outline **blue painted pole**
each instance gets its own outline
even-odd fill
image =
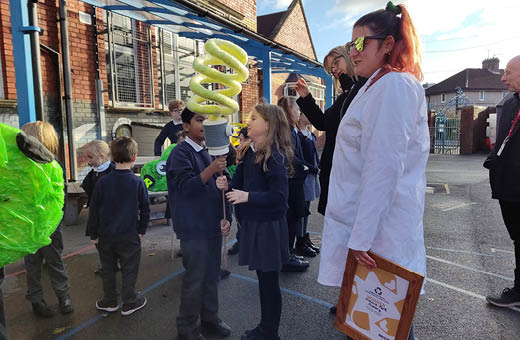
[[[271,94],[271,88],[272,84],[271,79],[271,52],[270,50],[266,50],[263,54],[262,59],[263,64],[262,65],[263,77],[262,81],[263,85],[263,96],[265,99],[267,103],[271,103],[272,99]]]
[[[23,28],[29,26],[28,4],[28,0],[10,0],[11,26],[15,68],[17,97],[19,118],[19,127],[23,126],[25,123],[35,121],[36,117],[33,76],[31,52],[29,35],[23,32]]]
[[[325,108],[328,109],[333,103],[334,91],[333,80],[332,76],[328,75],[326,75],[325,78],[326,83],[325,104]]]

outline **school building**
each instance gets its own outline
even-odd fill
[[[310,85],[312,94],[323,108],[330,106],[333,100],[332,78],[326,74],[317,58],[301,0],[294,0],[285,11],[257,17],[255,0],[40,0],[0,0],[0,122],[17,127],[28,121],[39,119],[51,122],[59,133],[63,147],[60,158],[64,158],[69,180],[80,180],[87,171],[76,155],[76,149],[93,139],[111,140],[121,135],[136,135],[144,128],[152,128],[157,135],[160,128],[171,119],[167,111],[168,103],[174,99],[186,101],[190,98],[189,80],[195,75],[192,65],[194,58],[203,53],[204,42],[211,38],[230,40],[245,49],[249,56],[249,79],[243,83],[243,91],[236,97],[241,110],[230,119],[234,123],[245,122],[251,109],[263,98],[268,102],[275,103],[283,95],[296,96],[294,85],[299,74],[305,77]]]

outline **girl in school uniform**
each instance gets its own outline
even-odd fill
[[[281,108],[274,105],[262,104],[256,106],[248,123],[248,135],[251,141],[238,156],[240,160],[230,186],[232,190],[226,194],[227,200],[236,205],[240,205],[241,219],[239,258],[239,265],[248,265],[249,270],[255,270],[258,276],[261,311],[261,319],[259,325],[242,336],[242,340],[279,340],[278,331],[281,314],[282,304],[279,282],[279,274],[283,264],[288,261],[288,235],[286,217],[288,197],[288,174],[292,172],[291,164],[293,155],[289,125]],[[222,190],[229,190],[226,178],[222,176],[217,179],[217,187]]]
[[[351,42],[346,45],[354,66],[355,74],[368,79],[351,103],[339,126],[334,154],[325,220],[318,281],[324,285],[341,286],[348,252],[360,263],[371,269],[376,267],[375,260],[366,252],[370,251],[420,274],[426,274],[426,260],[423,231],[423,218],[426,182],[425,170],[429,152],[429,135],[424,90],[419,81],[423,78],[420,65],[419,41],[405,5],[393,5],[390,1],[385,9],[372,12],[362,17],[354,24]],[[415,339],[411,329],[409,339]]]

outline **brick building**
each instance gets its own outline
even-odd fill
[[[192,66],[194,58],[203,53],[204,34],[208,31],[214,36],[224,32],[237,41],[250,39],[259,41],[250,49],[265,54],[258,46],[270,48],[268,56],[278,56],[272,62],[273,75],[269,74],[274,102],[283,94],[294,94],[285,82],[291,72],[306,73],[301,65],[302,59],[315,73],[320,71],[301,0],[294,0],[286,12],[275,13],[279,19],[264,38],[257,33],[263,33],[262,17],[256,18],[256,0],[201,0],[193,2],[183,0],[148,2],[148,9],[131,8],[128,1],[68,0],[66,6],[72,85],[72,110],[70,114],[74,130],[73,148],[76,149],[90,140],[98,138],[110,140],[117,136],[132,134],[132,124],[143,123],[161,126],[170,120],[167,110],[168,103],[174,99],[187,100],[191,95],[188,82],[195,73]],[[64,104],[62,46],[63,35],[59,20],[58,0],[39,0],[37,25],[43,29],[40,39],[43,108],[36,117],[52,123],[66,144],[66,114]],[[11,26],[9,0],[0,0],[0,122],[18,127],[19,119]],[[250,54],[249,66],[250,76],[237,100],[241,111],[231,118],[231,122],[241,122],[265,93],[263,85],[267,60]],[[320,78],[313,77],[313,83],[325,102],[325,89]],[[288,55],[301,64],[283,68],[282,59]],[[62,156],[70,161],[70,148],[66,145]],[[79,172],[72,178],[79,179],[85,172],[79,163]],[[214,21],[197,21],[198,17],[206,16]],[[150,19],[153,15],[161,15],[162,20]]]

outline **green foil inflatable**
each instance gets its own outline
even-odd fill
[[[163,151],[160,159],[154,160],[144,164],[141,170],[141,175],[146,185],[148,190],[152,192],[156,192],[167,191],[166,168],[166,163],[171,151],[177,144],[172,144]]]
[[[0,267],[18,260],[29,253],[34,253],[42,247],[51,243],[50,237],[59,224],[63,216],[64,194],[64,187],[63,170],[56,160],[46,163],[38,163],[27,157],[18,147],[16,138],[20,130],[4,124],[0,124]]]

